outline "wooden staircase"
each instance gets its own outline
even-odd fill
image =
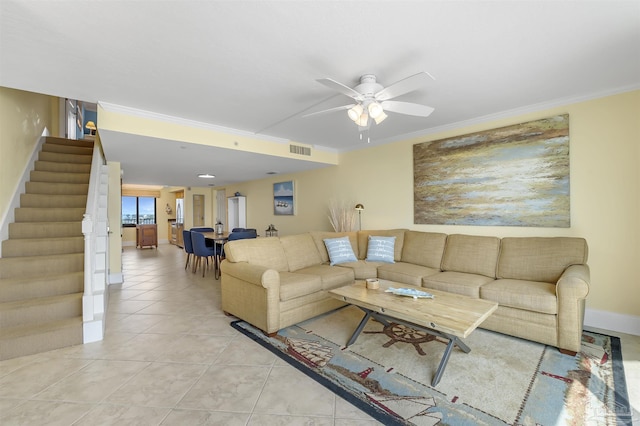
[[[82,233],[82,220],[86,205],[93,148],[93,141],[71,140],[47,137],[26,186],[26,192],[20,196],[20,207],[15,210],[15,222],[9,225],[9,239],[2,242],[2,257],[0,261],[0,360],[37,353],[83,343],[82,299],[84,284],[84,237]]]

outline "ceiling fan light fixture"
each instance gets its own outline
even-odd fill
[[[374,120],[384,113],[382,106],[377,102],[371,102],[368,106],[368,110],[369,114]]]
[[[373,117],[376,124],[380,124],[383,121],[389,116],[383,111],[376,117]]]
[[[348,110],[348,115],[351,120],[355,122],[357,122],[360,118],[364,110],[362,106],[363,105],[357,104]]]
[[[363,111],[357,121],[355,121],[358,126],[365,127],[367,126],[369,119],[369,115],[365,112]]]

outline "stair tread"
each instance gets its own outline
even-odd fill
[[[44,243],[51,242],[52,240],[63,241],[72,241],[80,239],[84,239],[82,235],[76,236],[54,237],[44,237],[22,238],[12,238],[4,241],[4,243],[16,242],[20,242],[24,241],[26,242],[33,243],[37,241]]]

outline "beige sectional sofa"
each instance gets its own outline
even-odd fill
[[[589,290],[590,276],[587,263],[588,249],[585,239],[569,237],[509,237],[505,238],[424,232],[400,229],[340,233],[313,232],[289,236],[232,241],[225,246],[226,259],[222,264],[222,310],[250,323],[269,334],[288,326],[340,307],[343,303],[328,296],[327,290],[352,283],[356,280],[374,277],[498,302],[499,308],[480,327],[558,347],[562,352],[573,353],[580,349],[585,300]],[[357,261],[331,266],[324,239],[347,236]],[[367,261],[369,236],[395,237],[393,252],[394,263]]]

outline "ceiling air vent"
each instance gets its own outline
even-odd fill
[[[300,155],[310,156],[311,154],[311,148],[302,146],[294,145],[290,144],[290,153],[292,153]]]

